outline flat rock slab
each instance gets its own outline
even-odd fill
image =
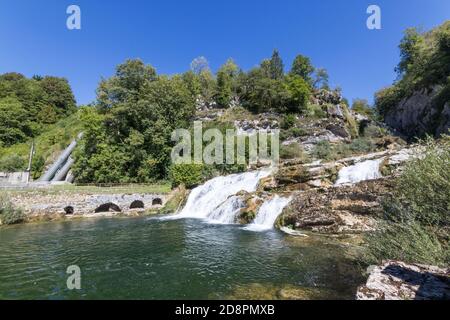
[[[366,284],[359,287],[356,296],[358,300],[450,300],[450,269],[424,265],[414,264],[408,264],[397,261],[385,261],[382,265],[378,266],[372,267]]]

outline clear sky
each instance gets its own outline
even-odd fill
[[[206,57],[214,71],[231,56],[245,71],[255,66],[263,59],[270,56],[273,49],[278,48],[288,69],[296,54],[301,53],[310,57],[316,67],[325,67],[329,72],[331,84],[341,86],[344,94],[350,101],[358,97],[372,100],[375,91],[392,83],[395,78],[394,68],[399,59],[398,44],[405,28],[417,25],[426,30],[450,19],[450,0],[287,0],[241,0],[203,1],[199,0],[181,1],[166,0],[162,1],[140,0],[114,1],[96,0],[44,0],[36,1],[14,0],[0,0],[0,73],[15,71],[30,76],[36,74],[66,77],[74,90],[78,104],[85,104],[94,100],[96,87],[101,77],[108,77],[113,74],[115,66],[128,58],[139,58],[155,67],[159,73],[170,74],[187,71],[193,58],[201,55]],[[66,26],[66,9],[72,3],[81,7],[82,30],[68,30]],[[380,5],[382,15],[382,30],[368,30],[366,26],[367,15],[366,10],[370,4]]]

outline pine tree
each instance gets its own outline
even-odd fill
[[[276,48],[273,52],[270,62],[270,75],[272,79],[282,79],[284,75],[284,67],[283,62],[281,58],[277,49]]]

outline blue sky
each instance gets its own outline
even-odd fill
[[[159,73],[170,74],[186,71],[194,57],[205,55],[214,71],[231,56],[245,71],[255,66],[263,59],[270,56],[273,48],[278,48],[288,69],[296,54],[301,53],[310,57],[316,67],[325,67],[329,72],[331,84],[342,87],[344,95],[351,100],[358,97],[372,100],[375,91],[392,83],[395,78],[394,68],[399,59],[398,44],[405,28],[417,25],[426,30],[450,19],[450,0],[310,0],[270,1],[266,0],[180,1],[158,1],[130,0],[126,1],[58,0],[27,1],[21,0],[0,0],[0,73],[15,71],[30,76],[36,74],[66,77],[72,86],[79,104],[85,104],[95,100],[95,90],[101,77],[108,77],[113,74],[115,66],[128,58],[139,58],[155,67]],[[380,5],[382,12],[382,30],[367,30],[366,25],[366,9],[371,4]],[[80,6],[82,14],[82,29],[70,31],[66,27],[66,9],[71,3]]]

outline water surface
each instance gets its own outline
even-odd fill
[[[277,230],[258,232],[249,231],[238,225],[207,224],[197,219],[164,220],[144,218],[104,218],[22,225],[0,228],[0,299],[156,299],[281,298],[292,297],[315,298],[353,298],[357,286],[360,280],[354,263],[345,256],[345,248],[332,242],[313,238],[304,239],[287,235]],[[81,290],[68,291],[66,284],[67,277],[66,270],[69,265],[78,265],[82,271]]]

